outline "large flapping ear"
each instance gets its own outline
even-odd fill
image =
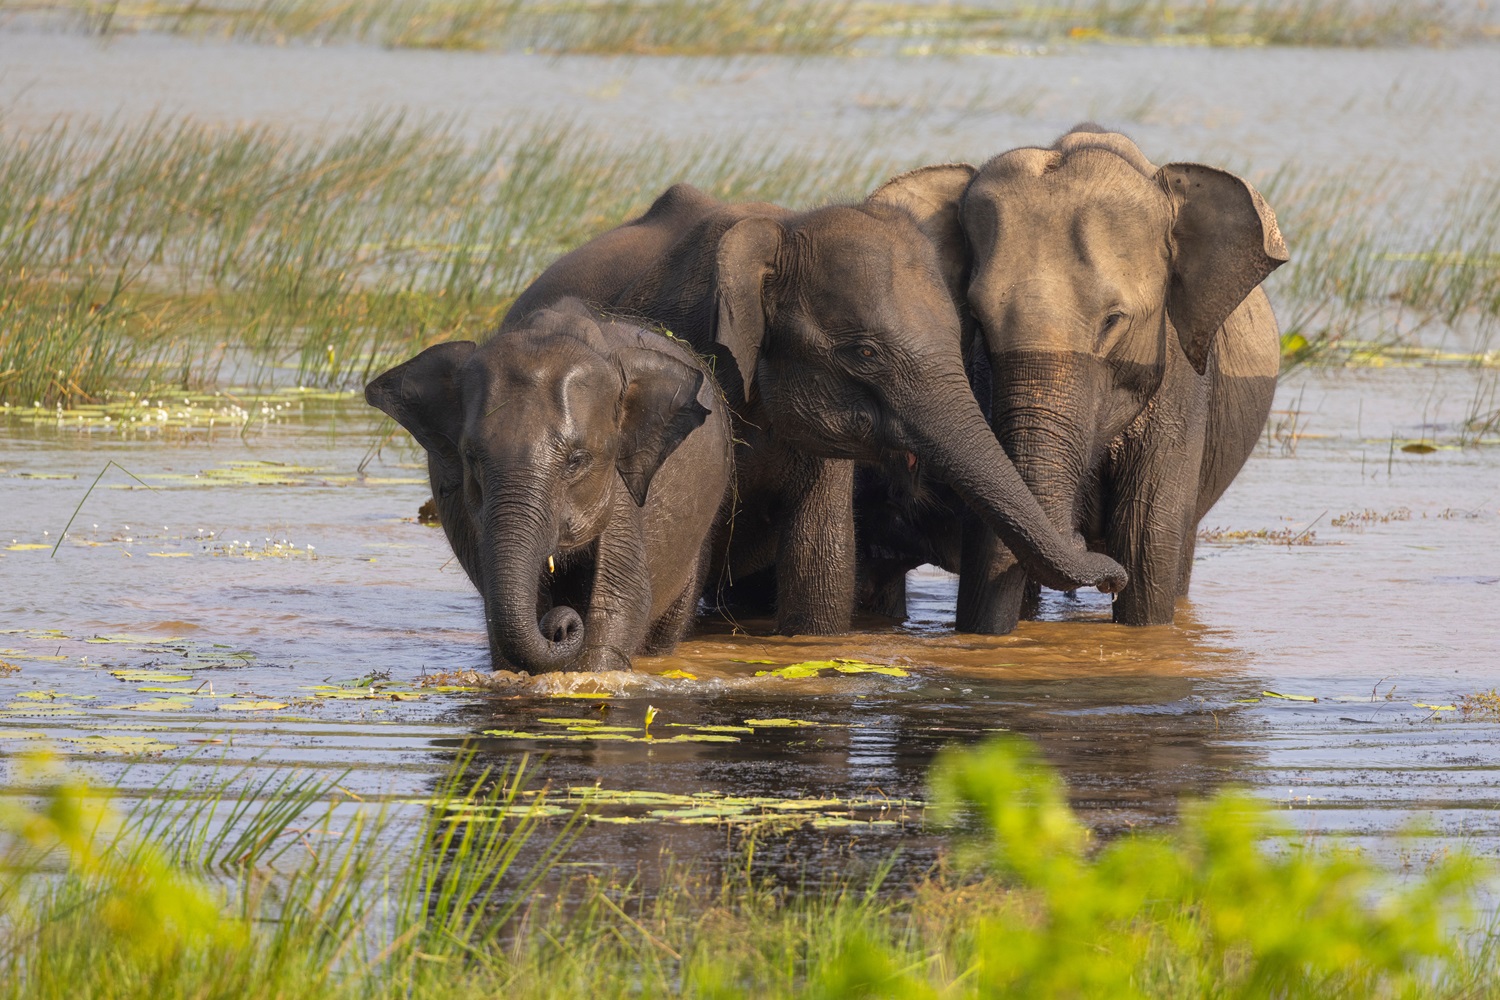
[[[1260,282],[1289,258],[1273,211],[1255,189],[1234,174],[1198,164],[1175,163],[1162,167],[1155,176],[1174,206],[1173,263],[1167,302],[1168,312],[1186,354],[1200,375],[1205,370],[1214,334],[1229,315]]]
[[[766,329],[764,294],[765,282],[772,272],[786,232],[774,219],[751,217],[740,221],[728,229],[719,240],[716,257],[717,306],[714,337],[716,358],[722,362],[725,349],[732,356],[740,384],[739,400],[748,400],[753,389],[754,375]],[[733,380],[722,364],[715,372],[723,389],[735,399]]]
[[[455,456],[464,418],[463,406],[456,378],[458,370],[474,352],[476,344],[470,341],[455,341],[436,345],[371,381],[364,392],[367,402],[385,412],[411,433],[420,445],[428,451]]]
[[[620,475],[636,504],[643,505],[652,479],[662,464],[690,433],[704,422],[710,411],[697,398],[706,378],[702,371],[663,352],[645,349],[626,349],[618,354],[624,382],[621,403],[620,437],[616,463]]]
[[[961,203],[969,184],[977,172],[976,168],[966,163],[953,163],[922,167],[900,175],[888,181],[867,198],[867,203],[892,205],[909,211],[937,249],[945,281],[955,302],[965,302],[967,276],[970,263],[967,244],[961,222]]]

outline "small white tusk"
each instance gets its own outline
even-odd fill
[[[548,573],[555,573],[555,564],[553,556],[549,555],[548,562]]]

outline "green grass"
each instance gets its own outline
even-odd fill
[[[880,161],[855,144],[812,155],[746,150],[738,142],[672,143],[647,135],[624,143],[554,122],[525,122],[475,138],[446,120],[382,117],[325,137],[259,127],[217,128],[165,116],[133,125],[60,124],[39,134],[0,134],[0,384],[0,403],[13,407],[72,408],[111,393],[187,392],[224,386],[358,388],[382,367],[438,340],[480,336],[496,325],[515,295],[556,256],[641,210],[670,183],[687,179],[726,199],[756,198],[794,206],[858,199],[884,176],[916,164]],[[1402,224],[1390,218],[1408,195],[1396,178],[1360,179],[1287,169],[1258,182],[1279,213],[1293,259],[1267,282],[1285,332],[1288,363],[1495,365],[1494,330],[1500,319],[1500,180],[1475,177],[1438,210]],[[1474,412],[1476,441],[1493,431],[1491,401]]]
[[[463,760],[435,792],[413,828],[348,802],[334,784],[290,777],[247,789],[232,782],[195,794],[162,792],[123,817],[88,789],[60,775],[0,808],[0,996],[22,998],[339,997],[1265,997],[1490,996],[1499,991],[1494,932],[1475,922],[1468,901],[1488,871],[1464,855],[1440,855],[1425,871],[1396,880],[1353,853],[1308,848],[1281,835],[1264,807],[1233,791],[1185,808],[1179,829],[1095,845],[1067,805],[1063,785],[1024,741],[1010,740],[940,757],[932,778],[940,818],[960,828],[952,869],[903,886],[876,879],[816,892],[781,891],[734,872],[716,883],[669,864],[660,891],[646,899],[609,876],[565,879],[559,866],[586,813],[550,826],[543,822],[545,795],[523,795],[524,769],[464,779]]]
[[[1144,41],[1227,46],[1262,45],[1360,46],[1461,43],[1496,37],[1496,20],[1482,7],[1427,0],[1251,0],[1206,4],[1167,0],[1067,0],[1046,5],[1012,2],[919,4],[850,0],[659,0],[655,2],[511,0],[224,0],[215,4],[196,0],[4,0],[0,12],[103,36],[142,32],[219,37],[256,42],[359,42],[398,48],[533,51],[548,53],[666,55],[844,55],[866,51],[959,52],[1002,51],[1021,43]]]
[[[623,148],[564,125],[539,121],[470,140],[448,121],[408,122],[395,117],[372,121],[330,138],[298,136],[262,128],[216,129],[175,118],[128,126],[57,126],[37,136],[5,136],[0,149],[0,296],[8,321],[0,330],[0,402],[72,405],[110,389],[142,390],[272,382],[344,386],[361,384],[397,356],[457,335],[478,336],[496,324],[515,294],[554,257],[646,207],[669,183],[688,178],[719,196],[801,203],[863,194],[888,168],[837,150],[815,157],[747,152],[730,142],[680,147],[651,139]]]

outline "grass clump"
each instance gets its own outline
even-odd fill
[[[109,388],[141,389],[272,382],[344,387],[363,383],[392,357],[459,334],[477,336],[497,324],[514,295],[554,257],[645,208],[667,185],[687,177],[721,197],[792,201],[863,193],[887,168],[841,155],[747,154],[732,144],[673,145],[646,139],[627,148],[552,122],[526,122],[472,139],[447,120],[414,121],[382,116],[334,137],[300,136],[259,127],[217,129],[175,117],[122,126],[58,125],[36,136],[5,136],[0,148],[0,298],[8,320],[0,329],[0,403],[49,406],[87,402]]]
[[[1467,856],[1444,856],[1399,887],[1357,855],[1313,851],[1283,838],[1262,806],[1235,792],[1187,807],[1180,829],[1095,846],[1068,806],[1062,783],[1023,741],[1010,740],[940,757],[932,779],[940,814],[968,831],[955,859],[966,876],[945,876],[908,886],[851,884],[814,893],[778,890],[739,874],[713,886],[681,869],[670,870],[663,889],[647,899],[605,878],[563,879],[557,865],[582,814],[538,847],[542,796],[522,797],[520,771],[463,781],[461,767],[437,790],[416,830],[403,834],[387,819],[321,800],[334,786],[256,789],[211,823],[183,797],[137,810],[148,820],[120,819],[77,784],[57,782],[29,809],[10,805],[4,813],[0,891],[7,933],[0,948],[0,995],[19,997],[608,997],[1399,996],[1473,996],[1497,989],[1493,934],[1467,936],[1466,903],[1481,872]]]
[[[5,0],[0,6],[26,18],[103,36],[142,32],[218,37],[273,44],[355,42],[398,48],[530,51],[547,53],[706,56],[763,55],[838,55],[881,50],[952,53],[1004,50],[1021,43],[1143,41],[1222,46],[1267,45],[1367,46],[1458,43],[1494,37],[1496,25],[1485,9],[1432,0],[1253,0],[1204,4],[1158,0],[1068,0],[1047,4],[1005,2],[922,4],[850,0],[661,0],[641,4],[616,0],[393,0],[383,3],[342,0],[262,0],[208,6],[196,0],[160,0],[150,3],[90,0]]]

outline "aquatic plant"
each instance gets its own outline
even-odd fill
[[[229,782],[197,795],[166,791],[122,817],[94,792],[62,776],[6,800],[0,815],[1,996],[24,997],[686,997],[1477,996],[1497,990],[1496,933],[1474,925],[1465,907],[1483,872],[1472,858],[1447,854],[1398,884],[1358,854],[1313,848],[1287,840],[1262,805],[1232,791],[1186,807],[1178,829],[1095,844],[1069,808],[1062,783],[1027,743],[1012,739],[943,755],[932,777],[939,812],[961,830],[953,871],[913,885],[883,885],[888,866],[872,880],[799,893],[774,890],[739,872],[708,885],[688,868],[669,867],[663,887],[648,898],[606,876],[566,879],[559,867],[582,813],[546,809],[546,796],[521,796],[526,768],[465,777],[465,757],[425,804],[417,829],[401,831],[388,814],[351,804],[334,783],[273,777],[254,790]]]
[[[643,208],[670,183],[687,178],[721,196],[791,202],[858,195],[889,168],[839,150],[813,157],[771,152],[748,156],[735,143],[613,145],[601,138],[549,121],[527,121],[474,139],[444,119],[413,122],[393,116],[375,118],[338,136],[300,136],[258,127],[218,129],[176,117],[129,125],[58,125],[38,135],[6,136],[0,147],[0,303],[8,319],[0,329],[0,402],[48,407],[90,402],[108,389],[189,388],[224,382],[360,385],[395,356],[456,335],[480,336],[496,324],[516,292],[553,257]]]

